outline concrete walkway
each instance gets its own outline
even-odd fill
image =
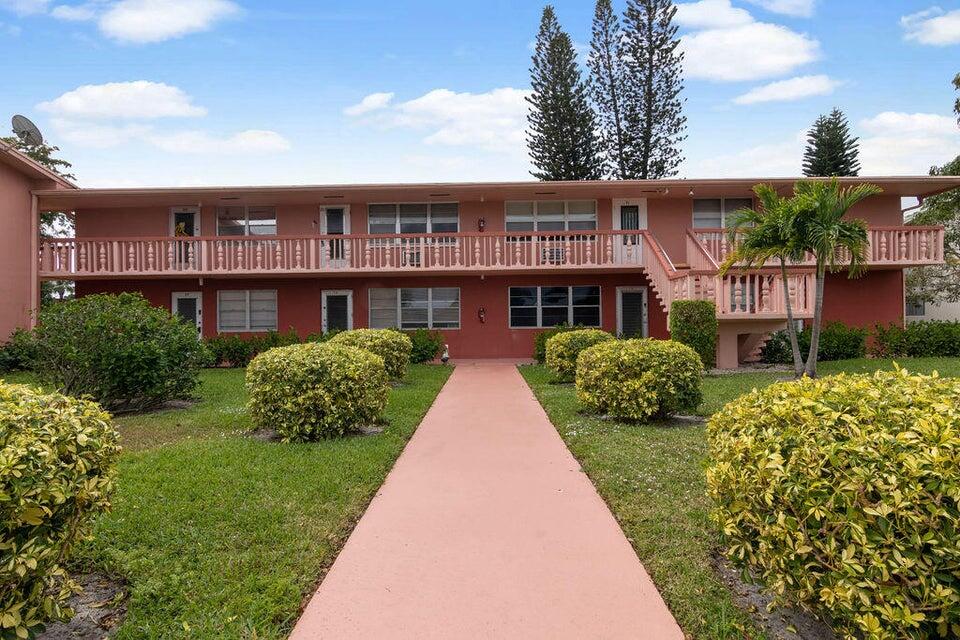
[[[294,629],[291,639],[390,638],[614,638],[683,639],[682,633],[609,510],[565,446],[515,367],[504,363],[464,363],[456,369],[344,547]]]

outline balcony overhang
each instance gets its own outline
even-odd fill
[[[98,208],[199,205],[211,206],[233,203],[276,205],[400,201],[477,201],[620,198],[680,198],[707,197],[749,195],[756,184],[767,183],[781,190],[789,190],[796,181],[804,178],[681,179],[633,181],[517,182],[466,182],[450,183],[251,186],[214,186],[210,187],[49,190],[35,190],[40,211],[63,211]],[[840,178],[842,184],[873,183],[883,188],[885,194],[906,197],[926,197],[960,187],[960,176],[870,177]]]

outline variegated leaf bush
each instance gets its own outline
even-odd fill
[[[593,411],[617,417],[639,420],[665,417],[675,413],[695,411],[702,399],[702,385],[703,365],[700,358],[693,349],[674,340],[638,339],[604,341],[582,351],[577,359],[576,378],[577,397],[581,404]]]
[[[330,339],[329,343],[361,348],[380,356],[383,360],[386,370],[391,379],[400,380],[404,377],[410,360],[413,346],[410,337],[398,331],[390,329],[355,329],[339,333]]]
[[[57,394],[43,394],[27,386],[0,384],[0,638],[28,638],[50,621],[68,619],[72,614],[65,602],[76,588],[63,567],[75,545],[88,535],[94,517],[110,508],[109,498],[114,486],[115,468],[120,449],[110,416],[95,403]]]
[[[825,614],[843,637],[881,639],[960,638],[960,380],[918,375],[900,369],[868,375],[843,375],[781,383],[747,394],[728,404],[708,422],[712,463],[707,472],[708,490],[716,505],[714,516],[722,531],[728,557],[783,602],[798,604]]]
[[[307,441],[339,436],[375,421],[384,410],[389,392],[389,380],[381,357],[364,349],[330,343],[307,343],[271,349],[256,356],[246,370],[246,384],[249,395],[248,409],[253,420],[259,427],[275,429],[284,441]]]
[[[599,329],[580,329],[571,331],[559,333],[548,339],[546,345],[546,364],[556,375],[558,380],[564,382],[571,382],[575,380],[577,358],[582,351],[598,343],[616,339],[611,334]]]

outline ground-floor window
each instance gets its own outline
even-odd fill
[[[537,287],[509,287],[510,328],[543,328],[565,324],[595,327],[600,327],[600,286],[563,286]]]
[[[257,332],[276,330],[278,325],[277,316],[277,290],[224,290],[217,293],[217,308],[218,332],[240,332],[244,331]]]
[[[451,287],[430,288],[370,288],[369,293],[369,328],[389,328],[412,329],[422,328],[437,329],[460,329],[460,289]]]

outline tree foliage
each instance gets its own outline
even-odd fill
[[[836,108],[828,115],[821,115],[815,122],[808,134],[803,163],[803,172],[805,176],[814,177],[858,176],[860,170],[858,138],[851,135],[848,122],[842,111]]]
[[[588,60],[590,93],[597,113],[606,171],[612,179],[627,179],[631,176],[630,168],[634,163],[634,130],[628,126],[626,110],[629,90],[626,73],[622,61],[621,42],[622,38],[619,21],[612,8],[611,0],[597,0],[593,22],[591,48]]]
[[[941,225],[945,226],[944,248],[945,264],[912,269],[907,272],[907,294],[910,301],[935,303],[960,301],[960,188],[926,198],[918,211],[908,223],[914,225]],[[930,176],[960,176],[960,155],[952,161],[940,167],[931,167]]]
[[[531,159],[537,170],[530,172],[537,178],[545,181],[564,180],[599,180],[603,175],[595,118],[588,100],[588,91],[577,64],[575,51],[570,36],[561,30],[552,6],[548,5],[544,8],[530,71],[532,92],[527,99],[530,104],[528,146]]]
[[[653,179],[674,176],[683,159],[679,146],[686,138],[686,118],[683,114],[683,100],[681,96],[684,86],[682,76],[683,53],[679,51],[678,27],[672,22],[677,10],[671,0],[628,0],[621,43],[621,56],[626,74],[624,83],[627,87],[624,104],[627,127],[637,138],[624,177],[632,179]]]
[[[958,117],[958,124],[960,124],[960,97],[958,97],[955,102],[954,109]],[[955,77],[953,81],[954,86],[958,92],[960,89],[960,72]]]

